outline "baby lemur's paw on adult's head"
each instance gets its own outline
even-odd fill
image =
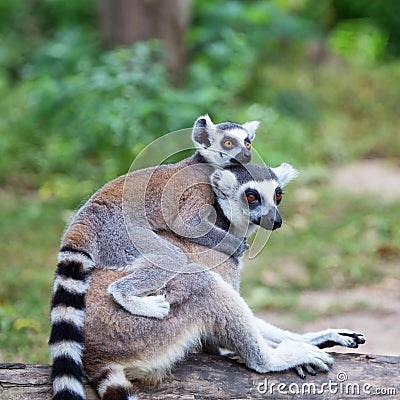
[[[237,190],[238,186],[238,182],[236,176],[231,172],[227,170],[217,170],[210,176],[210,181],[213,189],[223,196],[227,196],[233,193]]]

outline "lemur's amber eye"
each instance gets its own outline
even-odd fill
[[[275,195],[275,203],[278,204],[281,202],[282,198],[282,193],[280,192],[276,192]]]
[[[257,199],[256,195],[252,193],[248,193],[247,195],[246,193],[246,198],[249,203],[252,203],[256,201]]]
[[[224,143],[225,146],[227,147],[231,147],[233,145],[232,141],[228,140],[227,139]]]
[[[247,149],[250,149],[251,147],[251,143],[250,142],[246,142],[245,146],[246,146]]]

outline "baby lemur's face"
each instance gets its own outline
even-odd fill
[[[232,123],[224,123],[216,125],[215,138],[213,143],[209,147],[207,157],[213,161],[213,163],[223,167],[240,163],[243,164],[247,164],[251,159],[251,150],[252,138],[246,129],[239,125]]]
[[[278,206],[282,199],[282,188],[293,179],[294,179],[298,172],[289,164],[283,163],[279,168],[272,168],[262,165],[236,166],[214,172],[211,178],[211,184],[216,195],[216,199],[225,215],[237,231],[241,232],[243,237],[247,237],[253,233],[258,225],[268,230],[274,230],[278,228],[282,225],[282,220],[278,210]]]
[[[240,164],[247,164],[251,159],[251,146],[255,136],[255,132],[259,124],[258,120],[249,122],[242,125],[231,122],[225,122],[214,125],[208,116],[208,114],[197,119],[194,126],[192,138],[201,155],[205,158],[208,163],[216,165],[223,168],[231,165]]]

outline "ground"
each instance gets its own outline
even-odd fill
[[[327,328],[344,328],[351,329],[364,334],[367,342],[356,351],[364,353],[387,355],[400,355],[400,350],[400,267],[398,261],[386,262],[377,267],[385,272],[383,280],[375,284],[361,285],[351,289],[340,289],[306,290],[299,297],[299,306],[312,312],[319,317],[311,321],[306,322],[294,312],[270,311],[260,312],[259,316],[280,327],[295,331],[306,332],[320,330]],[[342,190],[345,189],[358,194],[363,193],[374,196],[385,201],[400,202],[400,168],[380,160],[365,160],[348,166],[335,172],[331,183]],[[288,267],[298,271],[298,266],[294,263],[288,263]],[[342,351],[338,347],[334,351]]]

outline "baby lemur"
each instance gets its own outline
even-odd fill
[[[115,300],[122,306],[138,315],[159,318],[167,316],[170,304],[160,295],[125,299],[125,288],[138,284],[137,294],[152,292],[164,285],[164,275],[150,272],[145,285],[140,285],[136,278],[131,283],[128,268],[139,257],[143,258],[158,270],[181,272],[190,272],[194,266],[182,251],[177,251],[168,240],[162,238],[161,233],[170,231],[192,242],[208,247],[216,246],[220,251],[229,255],[236,252],[241,253],[244,248],[243,241],[232,235],[228,235],[215,225],[214,195],[209,183],[209,177],[216,168],[223,168],[233,164],[250,162],[251,146],[258,124],[256,120],[242,125],[226,122],[214,125],[207,114],[196,119],[192,133],[192,139],[197,149],[194,155],[176,164],[164,165],[131,172],[108,183],[95,193],[74,215],[62,238],[53,290],[51,306],[51,333],[49,343],[53,361],[52,372],[54,399],[66,399],[59,384],[70,377],[80,381],[82,373],[80,362],[75,362],[83,353],[83,329],[85,318],[85,299],[92,272],[97,269],[124,270],[125,274],[110,290]]]
[[[203,268],[192,274],[161,270],[166,275],[171,275],[164,285],[155,292],[159,295],[164,295],[171,306],[169,315],[162,319],[133,316],[114,302],[107,292],[109,285],[125,276],[123,270],[94,270],[87,295],[85,328],[84,333],[84,368],[102,400],[134,400],[135,386],[129,379],[151,383],[160,381],[177,362],[183,359],[187,352],[199,348],[202,341],[237,352],[248,367],[260,373],[295,368],[304,375],[303,368],[313,374],[315,366],[326,372],[333,360],[331,356],[319,348],[337,344],[349,347],[355,347],[364,341],[361,335],[347,330],[329,330],[301,335],[279,329],[255,317],[238,292],[241,255],[235,254],[228,258],[218,250],[210,250],[170,232],[165,232],[161,235],[171,243],[171,249],[179,253],[184,252],[193,263],[212,267],[208,269]],[[282,195],[282,188],[295,176],[295,171],[289,164],[282,164],[278,169],[257,165],[231,167],[213,172],[210,183],[215,191],[216,227],[234,235],[244,232],[246,238],[259,226],[271,230],[278,228],[282,221],[277,209]],[[57,390],[76,394],[80,400],[85,395],[72,376],[55,382]],[[154,265],[143,257],[136,261],[138,282],[147,279],[155,269]],[[80,363],[80,356],[78,351],[70,361]],[[127,272],[135,275],[132,265]],[[132,375],[126,376],[126,367]]]

